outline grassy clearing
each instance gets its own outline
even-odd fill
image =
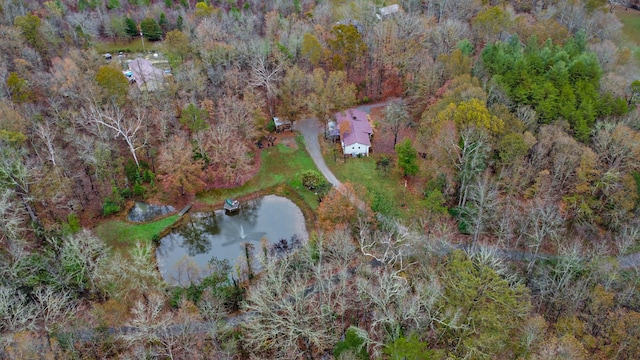
[[[636,11],[626,11],[620,10],[615,12],[618,18],[623,24],[622,32],[627,36],[629,40],[640,46],[640,12]]]
[[[151,242],[154,236],[158,235],[164,230],[177,221],[179,217],[177,214],[150,223],[138,224],[131,223],[120,220],[111,220],[100,223],[95,229],[97,236],[104,240],[110,247],[120,251],[126,251],[133,245],[138,242]]]
[[[403,181],[397,171],[391,166],[387,174],[375,168],[377,159],[375,156],[359,158],[347,158],[346,161],[340,156],[335,161],[332,150],[328,149],[328,144],[323,143],[323,154],[326,163],[340,181],[363,186],[366,190],[367,201],[371,206],[373,210],[389,216],[398,217],[402,219],[409,219],[419,212],[421,208],[420,203],[420,198],[416,196],[401,185]]]
[[[636,59],[640,62],[640,12],[632,10],[625,11],[621,9],[616,11],[617,18],[623,23],[622,33],[624,33],[628,40],[635,44],[634,53]]]
[[[310,209],[314,210],[318,207],[317,196],[302,186],[300,174],[307,170],[318,170],[305,149],[302,137],[297,137],[297,150],[282,144],[270,148],[264,149],[261,154],[262,166],[256,176],[240,187],[228,189],[215,189],[198,195],[198,201],[210,205],[220,204],[227,198],[241,197],[264,189],[271,188],[284,184],[288,185],[288,189],[292,189]],[[136,224],[118,220],[111,220],[103,222],[95,228],[95,233],[111,247],[122,252],[126,251],[137,242],[150,242],[153,238],[178,220],[178,214],[157,221],[143,224]],[[288,195],[288,190],[284,189],[283,195]]]
[[[144,47],[142,41],[140,37],[137,37],[128,42],[111,42],[109,41],[95,42],[94,47],[98,53],[109,53],[116,54],[120,51],[128,52],[133,53],[141,53],[145,51],[149,52],[157,49],[157,43],[146,40],[144,42]]]
[[[318,205],[316,196],[312,193],[302,186],[300,174],[307,170],[317,170],[313,161],[306,151],[304,145],[304,139],[299,135],[296,139],[297,145],[297,150],[282,144],[278,144],[273,147],[262,150],[261,155],[262,166],[258,173],[250,180],[243,185],[239,187],[227,189],[214,189],[198,195],[198,200],[206,204],[212,205],[221,203],[225,198],[236,198],[267,188],[276,186],[285,183],[291,187],[304,199],[305,203],[313,209],[316,209]]]

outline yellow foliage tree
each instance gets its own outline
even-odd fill
[[[462,50],[458,49],[454,49],[450,54],[442,54],[438,56],[438,60],[444,67],[445,73],[447,78],[451,78],[462,75],[471,73],[471,67],[472,61],[470,57],[463,54]]]
[[[118,104],[123,104],[128,92],[129,82],[122,72],[114,67],[110,66],[101,66],[97,72],[95,78],[96,81],[101,88],[106,99],[114,98]]]
[[[6,103],[0,103],[0,142],[5,141],[10,144],[19,144],[25,141],[28,137],[24,134],[27,132],[27,120]]]
[[[210,6],[207,2],[201,1],[196,3],[196,7],[195,14],[198,17],[207,17],[212,15],[216,9],[211,5]]]
[[[436,115],[436,119],[440,122],[451,120],[455,123],[458,128],[473,127],[486,129],[493,134],[498,134],[502,132],[504,127],[504,121],[496,116],[491,114],[484,103],[477,99],[473,98],[468,101],[457,103],[451,103],[443,110]]]
[[[493,6],[479,12],[472,22],[473,29],[479,39],[481,39],[488,43],[494,40],[505,29],[509,26],[511,22],[509,14],[499,6]]]
[[[323,48],[319,40],[312,34],[306,32],[303,37],[301,52],[303,56],[307,58],[310,63],[314,66],[317,66],[323,58]]]
[[[177,65],[178,58],[182,64],[185,58],[191,54],[192,49],[187,34],[181,31],[176,29],[171,31],[166,34],[164,42],[165,48],[168,55],[169,55],[169,59],[173,66]]]

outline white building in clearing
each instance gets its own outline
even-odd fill
[[[373,134],[373,130],[369,122],[368,115],[363,111],[356,109],[350,109],[336,114],[337,123],[341,133],[340,139],[344,155],[359,156],[368,156],[371,148],[371,138]],[[341,125],[344,123],[348,125]]]
[[[396,4],[392,4],[394,5],[391,5],[380,8],[376,14],[376,17],[380,20],[381,20],[400,11],[400,5]]]

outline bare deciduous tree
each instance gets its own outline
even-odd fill
[[[464,39],[470,38],[471,32],[469,25],[466,21],[454,19],[447,19],[440,22],[436,25],[432,27],[427,36],[428,36],[429,49],[430,49],[434,58],[436,58],[441,54],[447,54],[454,49],[458,42]]]
[[[636,170],[640,167],[640,147],[639,142],[640,136],[637,132],[625,125],[605,122],[601,122],[595,125],[597,130],[594,140],[595,148],[600,159],[609,167],[623,171]]]
[[[495,184],[490,180],[489,176],[485,174],[482,178],[478,179],[475,184],[471,186],[469,193],[469,203],[460,209],[471,225],[472,243],[471,248],[475,249],[480,236],[489,226],[491,220],[495,214],[498,204],[498,192]]]
[[[153,250],[151,244],[144,244],[136,243],[136,247],[129,251],[128,256],[124,256],[118,253],[114,254],[104,266],[100,279],[100,287],[113,296],[125,297],[134,297],[139,294],[162,288],[162,286],[157,269],[157,265],[153,259]]]
[[[57,166],[56,159],[56,153],[55,145],[56,129],[55,125],[50,122],[45,120],[44,122],[37,123],[35,129],[35,133],[41,140],[44,144],[48,153],[48,160],[51,161],[52,165],[54,168]]]
[[[5,331],[18,331],[26,329],[33,329],[38,315],[38,310],[35,304],[30,301],[25,293],[14,287],[10,286],[0,285],[0,330]]]
[[[359,232],[358,240],[361,253],[375,260],[386,267],[395,267],[401,271],[405,270],[413,263],[404,263],[410,254],[413,239],[412,234],[407,231],[401,224],[395,224],[395,229],[391,229],[376,231],[372,231],[366,219],[359,218],[359,224],[358,228]]]
[[[538,173],[548,169],[550,176],[550,183],[548,191],[560,194],[571,188],[571,185],[576,175],[576,168],[579,166],[581,157],[588,149],[579,143],[558,126],[552,125],[546,125],[541,128],[538,137],[538,141],[532,150],[530,162],[535,168]]]
[[[113,102],[107,106],[101,107],[96,104],[91,104],[88,109],[84,109],[85,116],[99,128],[104,127],[109,129],[115,133],[114,139],[121,137],[125,142],[137,166],[139,167],[139,162],[136,151],[142,148],[145,144],[139,144],[139,132],[142,127],[144,119],[144,113],[141,111],[136,111],[136,116],[127,116],[118,105]],[[98,132],[102,131],[98,128]]]
[[[527,240],[527,246],[532,249],[533,257],[527,267],[528,273],[532,271],[538,256],[540,248],[545,241],[555,239],[562,234],[564,227],[564,218],[556,204],[548,199],[541,197],[537,197],[529,207],[525,214],[527,227],[523,230]]]
[[[275,66],[270,65],[264,56],[259,56],[253,63],[251,67],[252,69],[252,80],[251,85],[255,87],[262,87],[266,93],[266,100],[270,116],[274,117],[273,106],[273,98],[277,93],[277,84],[280,80],[282,68],[282,63],[278,62]]]
[[[120,336],[131,345],[141,342],[152,344],[161,340],[160,332],[165,329],[171,323],[172,315],[164,310],[165,300],[163,296],[157,293],[153,293],[144,297],[146,299],[137,301],[131,310],[132,317],[128,324],[136,330]]]
[[[386,107],[385,112],[385,121],[389,126],[391,130],[394,135],[394,141],[393,145],[395,149],[399,132],[403,127],[408,127],[410,118],[407,107],[403,100],[394,100]]]
[[[615,236],[614,241],[615,247],[617,251],[618,256],[624,255],[632,246],[640,241],[640,224],[637,220],[623,226],[618,232]]]
[[[336,335],[331,334],[331,320],[328,304],[319,303],[316,294],[308,289],[307,279],[300,273],[287,271],[289,259],[285,258],[277,262],[273,261],[266,265],[258,282],[248,292],[244,308],[251,315],[243,325],[246,335],[246,341],[256,353],[269,354],[291,358],[302,358],[313,359],[315,351],[326,349],[329,344],[335,341]],[[319,282],[327,280],[315,279]]]
[[[425,329],[432,320],[429,315],[430,306],[433,305],[432,298],[438,292],[425,291],[423,294],[419,293],[423,290],[422,285],[415,291],[400,275],[400,271],[386,267],[379,272],[374,270],[369,279],[360,279],[357,283],[359,295],[373,318],[367,339],[375,353],[380,356],[379,352],[384,342],[397,339],[403,335],[403,329],[412,328]]]
[[[0,142],[0,188],[13,190],[15,195],[20,198],[28,213],[33,223],[39,225],[39,220],[32,205],[32,197],[31,186],[35,183],[37,176],[37,169],[26,161],[25,156],[25,151],[22,149],[18,149],[5,145],[4,142]]]
[[[490,149],[486,132],[470,127],[461,132],[460,137],[460,145],[452,144],[455,147],[459,148],[457,159],[455,162],[458,172],[459,186],[459,195],[458,206],[463,208],[466,204],[471,186],[477,175],[481,174],[486,167],[486,160]]]
[[[541,301],[549,306],[548,314],[556,317],[562,314],[571,314],[584,305],[596,275],[595,271],[585,271],[589,266],[589,260],[585,255],[583,247],[577,240],[572,242],[561,244],[558,253],[557,261],[553,264],[541,268],[538,274],[532,280],[531,286]]]
[[[25,212],[18,202],[15,201],[15,195],[13,190],[9,189],[2,189],[0,195],[0,243],[6,243],[10,254],[13,252],[15,246],[19,243],[24,242],[23,233],[27,228],[25,221]]]
[[[58,322],[67,320],[70,315],[75,313],[76,309],[76,305],[70,293],[66,291],[57,291],[50,287],[41,287],[35,290],[35,298],[39,306],[38,319],[43,322],[44,329],[48,334],[55,330],[55,326]]]

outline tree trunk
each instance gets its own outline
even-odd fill
[[[20,194],[20,196],[30,217],[30,218],[35,225],[40,229],[41,225],[38,218],[29,201],[24,194]]]

